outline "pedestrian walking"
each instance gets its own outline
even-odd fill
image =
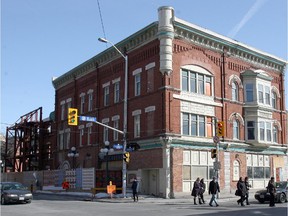
[[[193,188],[191,194],[193,197],[194,195],[194,205],[197,205],[196,200],[199,195],[200,189],[200,178],[198,177],[195,182],[194,181]],[[199,204],[202,204],[202,201],[201,203],[199,198]]]
[[[134,202],[136,202],[137,201],[138,203],[138,185],[137,178],[135,177],[132,184],[132,189]]]
[[[199,204],[201,201],[204,205],[205,204],[204,195],[204,193],[206,189],[206,185],[204,181],[204,179],[203,177],[200,181],[200,185],[199,200]]]
[[[267,192],[271,193],[270,194],[270,202],[269,206],[271,207],[275,207],[275,196],[276,192],[275,179],[276,178],[272,177],[271,178],[269,181],[267,188]]]
[[[220,190],[218,182],[216,180],[216,176],[215,178],[214,176],[212,181],[210,181],[209,186],[209,196],[210,194],[212,195],[209,204],[212,207],[213,206],[212,203],[215,202],[217,208],[217,206],[219,206],[217,202],[216,197],[217,192],[220,192]]]
[[[244,202],[246,195],[246,186],[242,178],[243,177],[240,177],[238,182],[237,183],[237,187],[238,193],[240,197],[239,201],[238,199],[237,201],[238,205],[241,204],[241,206],[245,206],[244,203]]]
[[[244,181],[246,188],[246,196],[245,194],[246,205],[250,205],[249,200],[249,189],[251,188],[251,184],[249,182],[249,178],[247,177],[245,177]]]

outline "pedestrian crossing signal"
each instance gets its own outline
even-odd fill
[[[68,125],[72,125],[77,126],[78,124],[78,109],[74,108],[68,108]]]

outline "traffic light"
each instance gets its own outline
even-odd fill
[[[213,159],[217,157],[217,149],[211,149],[211,158]]]
[[[68,125],[74,125],[74,126],[78,125],[78,109],[74,108],[68,108]]]
[[[127,163],[129,163],[130,159],[130,154],[131,153],[127,152],[123,154],[123,160]]]
[[[219,121],[218,123],[217,121],[217,136],[220,137],[224,136],[225,132],[225,126],[223,121]]]

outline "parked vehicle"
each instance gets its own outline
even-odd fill
[[[276,191],[275,202],[279,202],[282,203],[287,202],[287,196],[288,186],[288,182],[286,181],[282,181],[280,182],[276,182]],[[270,200],[270,193],[267,192],[267,187],[266,189],[260,190],[256,192],[254,196],[256,200],[257,200],[261,203],[263,203]]]
[[[1,205],[3,205],[9,203],[31,203],[33,196],[31,192],[22,184],[17,182],[2,182],[0,183],[1,193]]]

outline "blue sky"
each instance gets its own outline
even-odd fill
[[[157,9],[161,6],[170,6],[174,7],[176,17],[229,37],[248,45],[281,58],[287,61],[287,0],[205,0],[199,1],[191,0],[53,0],[1,0],[1,132],[5,132],[7,126],[14,124],[22,115],[43,106],[43,118],[47,117],[54,109],[54,99],[55,93],[52,83],[52,77],[58,77],[107,48],[105,44],[98,42],[97,38],[105,36],[115,44],[154,21],[158,18]],[[286,103],[287,105],[288,77],[286,73]],[[99,11],[98,2],[101,9],[104,31],[102,25]]]

